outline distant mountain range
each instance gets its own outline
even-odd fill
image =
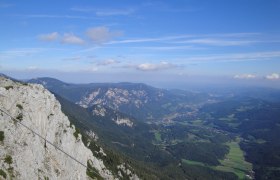
[[[86,108],[94,105],[98,105],[110,108],[124,113],[143,121],[151,121],[172,120],[172,118],[176,118],[179,112],[184,112],[185,114],[193,112],[196,107],[208,102],[215,101],[215,98],[205,93],[200,93],[178,90],[168,90],[156,88],[140,83],[102,83],[80,84],[71,84],[50,78],[38,78],[29,80],[28,82],[41,84],[51,91],[74,103]]]

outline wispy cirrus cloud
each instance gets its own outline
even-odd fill
[[[69,10],[80,12],[90,13],[91,12],[95,14],[97,16],[120,16],[129,15],[135,12],[135,9],[131,8],[117,9],[101,9],[89,7],[74,7]]]
[[[66,44],[72,44],[81,45],[85,44],[85,41],[79,37],[71,33],[65,33],[61,40],[61,43]]]
[[[96,11],[96,15],[99,16],[109,16],[124,15],[129,15],[135,12],[135,9],[129,8],[127,9],[114,9],[104,10],[100,10]]]
[[[112,40],[114,38],[121,36],[123,33],[120,31],[113,31],[108,28],[104,26],[100,26],[100,27],[89,28],[86,32],[87,37],[94,43],[99,44],[105,43]]]
[[[172,13],[185,12],[195,12],[201,10],[202,8],[195,7],[191,6],[185,6],[181,7],[169,6],[171,5],[167,3],[162,1],[148,1],[150,2],[146,2],[142,3],[141,7],[147,9],[151,8],[151,10],[155,11],[159,11]]]
[[[204,38],[200,39],[192,39],[180,41],[175,42],[173,43],[186,44],[193,44],[202,45],[219,46],[240,46],[252,44],[259,42],[260,41],[250,40],[239,40],[225,39]]]
[[[115,64],[119,64],[120,62],[120,61],[113,59],[109,59],[101,61],[100,61],[95,64],[98,66],[106,66]]]
[[[2,51],[0,51],[0,58],[2,59],[7,58],[11,58],[20,57],[29,56],[42,52],[47,49],[41,48],[20,48],[18,49],[14,49]]]
[[[77,36],[75,42],[72,37],[72,44],[80,44],[90,43],[106,45],[123,44],[160,43],[163,43],[151,46],[129,46],[128,48],[140,49],[147,50],[176,50],[193,49],[204,48],[210,46],[242,46],[265,42],[260,40],[253,40],[254,38],[250,39],[249,37],[259,36],[261,34],[255,33],[240,33],[218,34],[214,34],[196,35],[188,34],[182,35],[166,36],[151,38],[137,38],[118,40],[113,39],[123,36],[123,31],[112,30],[105,26],[99,26],[97,27],[88,28],[85,32],[87,39],[83,39]],[[57,32],[51,32],[53,33],[38,35],[39,39],[43,41],[53,41],[60,37]],[[70,40],[62,40],[62,42],[69,42],[70,45]],[[166,44],[173,44],[170,46],[166,46]],[[65,36],[63,39],[67,39]],[[204,45],[206,46],[199,46]]]
[[[210,34],[206,34],[201,36],[214,37],[220,37],[235,38],[243,38],[252,37],[261,36],[262,34],[263,33],[255,32],[240,32],[236,33],[222,33],[216,34],[218,33]]]
[[[74,57],[70,57],[64,58],[61,60],[70,61],[78,61],[82,59],[82,57],[78,56]]]
[[[135,38],[123,40],[115,41],[108,42],[107,44],[122,44],[133,43],[137,43],[154,42],[167,41],[180,39],[184,38],[193,37],[193,35],[179,35],[177,36],[167,36],[152,38]]]
[[[138,47],[128,47],[126,48],[139,49],[147,50],[158,51],[164,51],[179,50],[190,50],[197,49],[197,48],[192,47],[194,46],[140,46]]]
[[[177,61],[189,63],[188,62],[194,63],[193,62],[199,63],[212,62],[230,62],[249,61],[255,61],[270,60],[274,58],[280,58],[280,51],[269,51],[267,52],[257,52],[245,53],[225,54],[210,54],[202,56],[193,56],[177,59]]]
[[[59,37],[59,33],[57,32],[51,32],[53,33],[46,34],[42,34],[38,36],[38,39],[42,41],[48,41],[48,42],[52,41],[56,41]]]
[[[242,46],[260,43],[279,43],[280,41],[280,40],[270,39],[266,39],[266,37],[262,37],[262,33],[223,33],[219,34],[189,34],[181,35],[167,36],[148,38],[133,38],[115,41],[111,41],[106,44],[122,44],[143,43],[150,43],[154,42],[161,43],[161,42],[175,44],[183,44],[196,46],[200,45],[215,46]]]
[[[273,73],[271,74],[266,76],[265,78],[269,80],[276,80],[280,79],[280,75],[277,73]]]
[[[50,18],[67,19],[83,19],[87,20],[88,18],[88,20],[97,19],[94,17],[84,16],[68,15],[63,15],[47,14],[14,14],[10,16],[13,16],[23,18]]]

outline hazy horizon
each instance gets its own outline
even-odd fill
[[[139,80],[132,79],[128,79],[127,76],[119,77],[113,76],[117,78],[113,81],[112,75],[108,74],[107,75],[103,74],[97,77],[91,76],[92,79],[88,78],[88,74],[77,74],[81,76],[76,76],[76,74],[66,75],[66,77],[64,73],[60,74],[42,74],[41,72],[37,74],[15,73],[9,73],[7,72],[3,74],[19,80],[27,80],[39,78],[53,78],[62,81],[66,83],[80,84],[97,83],[122,83],[126,82],[131,83],[142,83],[158,88],[171,89],[194,90],[202,90],[202,89],[206,90],[207,88],[216,89],[245,88],[267,88],[280,89],[280,87],[277,82],[265,81],[267,83],[261,82],[261,83],[257,80],[251,81],[253,80],[237,80],[233,78],[229,77],[222,79],[218,77],[213,81],[210,76],[210,80],[205,79],[205,77],[185,77],[184,81],[180,80],[174,81],[172,77],[166,79],[160,80],[149,80],[144,77],[137,79]],[[162,79],[161,75],[158,79]]]

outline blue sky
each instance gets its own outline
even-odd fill
[[[70,82],[117,82],[121,81],[144,82],[159,86],[164,85],[178,84],[199,83],[219,83],[232,82],[244,84],[279,86],[280,82],[280,0],[210,0],[132,1],[125,0],[97,1],[90,0],[72,1],[38,1],[34,0],[18,1],[0,1],[0,34],[1,39],[0,50],[0,71],[17,78],[27,78],[45,76],[55,77]]]

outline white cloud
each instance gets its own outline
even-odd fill
[[[275,80],[280,79],[280,75],[276,73],[272,73],[271,75],[267,75],[266,78],[266,79],[271,80]]]
[[[99,66],[105,66],[115,64],[121,63],[118,61],[113,59],[109,59],[107,60],[101,61],[96,64]]]
[[[63,44],[74,44],[81,45],[85,44],[85,41],[77,36],[73,35],[75,34],[69,33],[65,33],[61,41]]]
[[[256,75],[252,74],[242,74],[238,75],[235,75],[234,78],[237,79],[255,79],[256,77]]]
[[[54,41],[58,39],[59,37],[59,33],[55,32],[51,32],[53,33],[39,35],[38,38],[43,41],[50,41],[48,42],[53,41]]]
[[[166,62],[161,62],[157,64],[147,63],[140,64],[136,66],[136,69],[142,71],[156,71],[169,69],[177,67],[176,65]]]
[[[111,40],[116,37],[120,36],[123,34],[119,31],[110,31],[107,27],[101,26],[99,27],[91,28],[86,31],[86,34],[92,42],[99,44],[105,43]]]
[[[105,43],[111,40],[116,37],[120,36],[123,34],[119,31],[110,31],[107,27],[101,26],[99,27],[91,28],[86,31],[86,34],[89,39],[93,42],[97,44],[100,44]],[[64,34],[61,38],[58,32],[53,32],[52,33],[39,35],[38,38],[39,40],[51,42],[52,41],[56,41],[54,40],[60,39],[61,43],[66,44],[74,44],[81,45],[86,44],[86,41],[81,38],[77,36],[72,33],[64,33]]]

